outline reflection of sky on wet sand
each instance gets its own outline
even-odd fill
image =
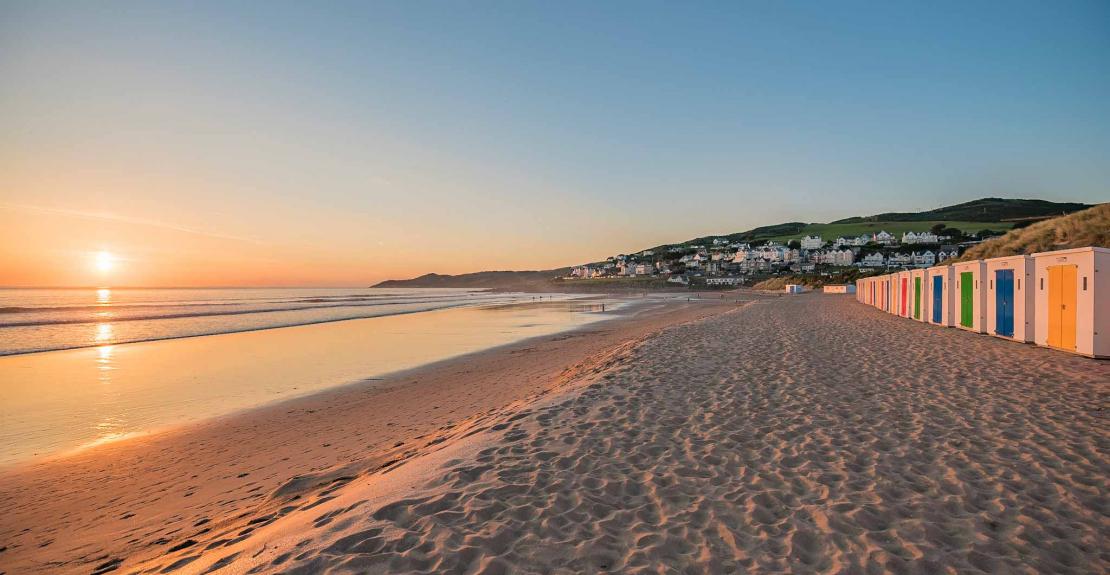
[[[40,455],[104,443],[181,422],[202,419],[308,393],[535,336],[555,333],[609,317],[600,313],[600,302],[548,302],[491,308],[463,308],[241,333],[130,344],[113,345],[114,325],[108,322],[91,324],[98,347],[33,354],[0,357],[0,381],[4,382],[5,399],[0,405],[0,464]]]
[[[486,306],[485,309],[492,311],[517,311],[533,309],[538,310],[554,310],[568,312],[591,313],[613,311],[626,304],[626,301],[609,298],[599,297],[595,298],[582,298],[574,300],[546,300],[538,298],[533,301],[526,301]]]

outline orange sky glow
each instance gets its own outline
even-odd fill
[[[0,287],[362,286],[429,273],[554,269],[698,237],[793,221],[819,222],[892,211],[919,211],[991,196],[1103,202],[1110,177],[1106,13],[1100,2],[1070,11],[1046,8],[1025,20],[1018,10],[985,10],[980,18],[944,9],[906,19],[897,9],[871,7],[846,20],[838,6],[728,3],[718,11],[683,5],[649,9],[636,3],[572,6],[520,3],[483,7],[448,3],[383,3],[322,7],[301,3],[253,4],[14,2],[0,4]]]

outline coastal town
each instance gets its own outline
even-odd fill
[[[781,243],[777,241],[748,242],[734,241],[726,237],[715,237],[691,243],[679,244],[609,257],[605,261],[572,267],[564,280],[642,277],[665,278],[668,283],[694,287],[721,287],[747,285],[777,276],[804,274],[831,275],[849,272],[865,275],[893,269],[926,268],[960,256],[966,248],[992,235],[987,229],[972,236],[940,225],[929,231],[905,231],[900,236],[882,230],[853,237],[838,237],[830,241],[818,235],[806,235]]]

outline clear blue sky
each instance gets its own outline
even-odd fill
[[[1110,199],[1110,2],[729,2],[725,3],[419,2],[217,3],[7,2],[0,6],[0,173],[0,199],[12,219],[21,207],[111,214],[119,226],[136,219],[277,245],[312,265],[353,265],[419,272],[571,264],[645,246],[789,220],[818,221],[885,211],[924,209],[991,195],[1096,202]]]

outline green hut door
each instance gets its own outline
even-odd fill
[[[922,279],[919,277],[914,278],[914,306],[913,315],[914,319],[921,320],[921,307],[922,295],[921,291],[922,287]]]
[[[963,327],[974,328],[974,285],[973,272],[961,272],[960,277],[961,314],[960,323]]]

